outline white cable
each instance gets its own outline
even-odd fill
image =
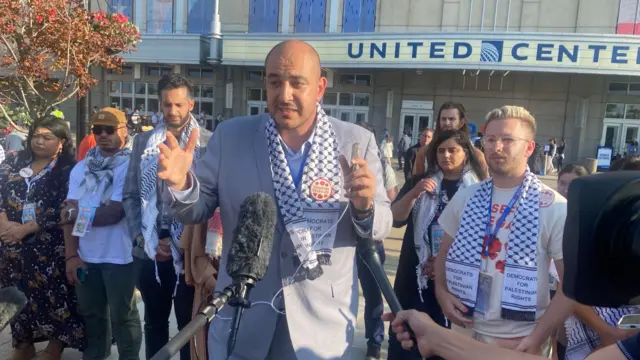
[[[300,270],[302,266],[312,251],[316,250],[315,247],[319,244],[321,244],[321,240],[335,228],[340,222],[346,213],[350,206],[350,200],[347,205],[335,224],[319,237],[312,245],[311,251],[309,251],[304,259],[300,263],[293,275],[289,278],[295,279],[295,277]],[[284,286],[277,291],[270,302],[264,301],[260,301],[252,302],[250,306],[259,305],[270,305],[273,310],[277,313],[282,315],[286,315],[286,313],[279,310],[275,307],[274,303],[279,294],[284,290]],[[224,321],[229,321],[233,319],[229,318],[224,318],[217,315],[214,316]]]

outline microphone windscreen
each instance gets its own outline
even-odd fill
[[[19,291],[16,287],[6,287],[1,289],[0,290],[0,332],[4,329],[16,315],[22,311],[27,302],[27,299],[23,292]]]
[[[241,206],[237,227],[233,230],[233,238],[230,251],[227,257],[226,269],[230,277],[235,280],[242,276],[252,277],[257,281],[261,280],[266,272],[273,245],[273,239],[277,217],[275,204],[271,196],[265,193],[260,192],[251,195],[245,199]]]

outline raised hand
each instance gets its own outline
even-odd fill
[[[199,136],[199,132],[197,128],[192,130],[185,149],[180,148],[179,143],[172,133],[168,132],[166,136],[167,140],[167,145],[163,144],[159,144],[160,154],[158,160],[158,177],[166,182],[168,186],[175,190],[183,190],[187,187],[188,174],[193,161],[193,156]]]

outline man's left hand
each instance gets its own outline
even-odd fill
[[[367,163],[363,158],[355,158],[351,160],[351,163],[347,162],[345,158],[341,156],[341,163],[345,177],[345,182],[344,187],[346,191],[346,197],[350,199],[353,205],[357,210],[366,211],[372,208],[375,194],[376,180]],[[357,169],[352,171],[351,168],[355,165]]]

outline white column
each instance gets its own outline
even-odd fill
[[[211,23],[211,33],[214,35],[220,35],[221,33],[221,27],[219,13],[219,0],[212,0],[213,2],[213,15]]]
[[[175,0],[174,2],[175,10],[174,15],[175,13],[175,33],[182,34],[186,32],[186,21],[185,16],[186,0]]]
[[[338,25],[339,21],[338,16],[338,12],[339,8],[340,0],[330,0],[330,6],[329,27],[329,32],[337,32],[338,30]]]
[[[139,28],[140,32],[146,32],[146,28],[144,25],[144,20],[146,13],[146,7],[144,6],[145,2],[144,0],[135,0],[134,7],[134,21],[135,25]],[[154,0],[150,0],[148,1],[152,1]]]
[[[284,34],[289,33],[290,23],[290,18],[291,0],[282,0],[281,2],[282,6],[281,19],[281,23],[280,32]]]

